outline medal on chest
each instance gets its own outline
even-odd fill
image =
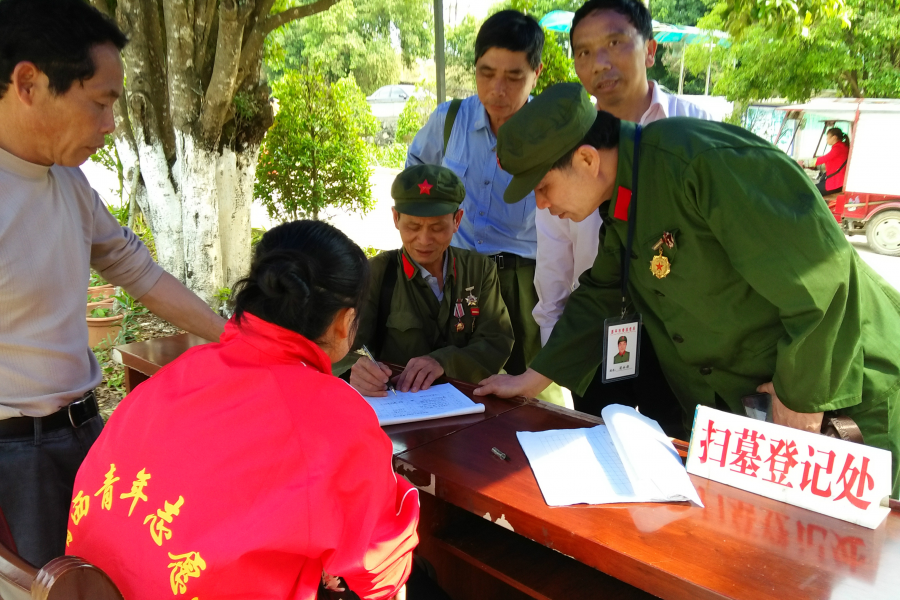
[[[664,232],[659,241],[653,246],[653,250],[658,250],[658,254],[651,259],[650,269],[652,274],[659,279],[665,278],[671,272],[671,264],[668,258],[663,255],[663,247],[674,248],[674,236],[669,232]]]
[[[472,331],[474,332],[475,321],[475,317],[479,316],[480,310],[477,304],[477,297],[473,294],[474,286],[470,286],[465,289],[468,293],[466,299],[467,303],[470,308],[470,313],[473,317],[472,322]]]
[[[463,316],[465,316],[464,308],[462,303],[462,299],[457,299],[453,312],[453,316],[457,318],[458,322],[456,325],[456,331],[459,332],[463,331],[464,325],[461,320]]]

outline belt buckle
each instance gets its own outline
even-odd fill
[[[70,423],[74,429],[80,428],[89,420],[87,419],[77,424],[73,415],[72,407],[79,407],[90,401],[90,400],[95,398],[92,390],[84,394],[81,398],[69,404],[66,408]]]
[[[499,254],[495,255],[495,261],[497,265],[498,269],[504,269],[504,258],[503,254]]]

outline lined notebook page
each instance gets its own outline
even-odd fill
[[[605,425],[599,425],[591,428],[556,430],[540,432],[517,432],[518,439],[528,459],[546,503],[551,506],[566,506],[579,503],[596,504],[623,502],[639,502],[644,500],[636,496],[629,479]]]
[[[434,385],[427,390],[412,393],[399,391],[395,394],[388,392],[388,397],[363,397],[375,412],[381,426],[484,412],[485,405],[474,402],[450,384]]]

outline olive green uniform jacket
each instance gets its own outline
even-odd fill
[[[636,224],[628,287],[632,309],[640,312],[668,380],[689,418],[698,404],[715,406],[717,395],[734,413],[743,414],[741,397],[772,380],[778,396],[787,407],[800,413],[836,410],[857,420],[867,443],[893,451],[895,474],[900,460],[900,295],[860,259],[845,237],[810,180],[788,156],[770,144],[740,128],[693,119],[671,118],[645,126],[641,142]],[[635,125],[622,121],[614,198],[600,207],[607,231],[594,264],[582,277],[548,343],[530,367],[579,394],[585,390],[601,360],[604,318],[621,314],[621,257],[628,235],[626,197],[617,190],[631,188]],[[667,231],[673,234],[675,246],[662,252],[671,261],[671,273],[661,280],[651,274],[653,247]]]
[[[366,344],[379,361],[405,365],[412,358],[429,355],[440,363],[448,377],[475,383],[492,374],[498,373],[509,357],[513,346],[513,332],[506,306],[501,298],[496,266],[491,259],[474,252],[450,247],[443,290],[443,300],[439,302],[417,267],[405,253],[382,253],[370,259],[371,287],[362,310],[354,349]],[[398,269],[383,345],[380,350],[373,347],[383,278],[387,268]],[[339,374],[354,364],[359,355],[351,354],[336,366],[334,374]],[[457,299],[461,300],[465,314],[462,318],[463,331],[456,331],[459,320],[453,314]],[[475,307],[469,305],[466,300],[471,286],[477,302]],[[474,307],[478,315],[471,314]]]

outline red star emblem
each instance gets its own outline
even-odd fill
[[[430,195],[430,189],[434,186],[425,179],[422,183],[418,184],[420,190],[420,194]]]

